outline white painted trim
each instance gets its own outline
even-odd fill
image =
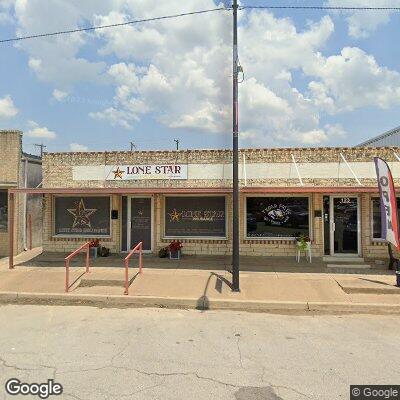
[[[304,184],[301,177],[299,169],[294,156],[295,155],[291,154],[291,157],[297,173],[299,181],[300,181],[301,186],[304,186]]]
[[[340,153],[340,155],[343,160],[348,168],[352,174],[354,178],[361,187],[362,185],[362,183],[361,182],[350,165],[347,161],[342,153]]]
[[[247,171],[246,160],[246,156],[243,152],[243,174],[244,182],[244,186],[247,186]]]

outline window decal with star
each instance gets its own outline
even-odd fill
[[[72,196],[57,196],[54,200],[54,235],[82,236],[94,237],[109,236],[111,231],[110,227],[111,221],[110,200],[110,196],[88,196],[84,197]]]

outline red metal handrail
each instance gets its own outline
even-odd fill
[[[69,291],[69,276],[70,260],[77,255],[86,248],[86,273],[90,272],[89,271],[90,258],[90,242],[87,242],[81,246],[65,258],[65,266],[66,270],[65,283],[65,292],[68,293]]]
[[[142,271],[142,252],[143,242],[139,242],[130,252],[124,260],[125,268],[125,289],[124,294],[127,295],[129,294],[129,261],[131,257],[135,254],[139,254],[139,272],[141,275]]]

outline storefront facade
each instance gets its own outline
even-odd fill
[[[40,157],[22,152],[22,132],[14,130],[0,130],[0,257],[9,256],[8,201],[8,192],[10,189],[23,188],[34,188],[41,183],[42,177],[42,169]],[[42,202],[41,197],[25,195],[20,195],[18,200],[14,205],[14,223],[17,228],[14,231],[15,252],[21,252],[29,247],[37,247],[41,245],[42,233]]]
[[[96,238],[113,252],[125,252],[142,240],[146,252],[156,253],[175,239],[182,241],[184,254],[226,255],[231,253],[232,237],[231,152],[226,150],[190,150],[184,151],[48,153],[43,158],[43,172],[44,211],[43,246],[45,251],[67,252],[76,249],[80,244]],[[380,214],[373,156],[379,156],[388,161],[392,169],[396,186],[400,184],[400,163],[397,158],[398,148],[303,148],[299,149],[243,149],[240,154],[240,254],[252,256],[295,256],[294,238],[301,235],[311,237],[313,256],[336,255],[349,255],[375,259],[387,257],[387,246],[380,238]]]

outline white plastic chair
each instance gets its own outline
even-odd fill
[[[309,261],[311,264],[312,260],[312,251],[311,242],[307,242],[307,246],[305,250],[301,249],[296,243],[297,252],[296,250],[296,260],[299,264],[300,261],[302,251],[303,252],[305,253],[306,257]]]

